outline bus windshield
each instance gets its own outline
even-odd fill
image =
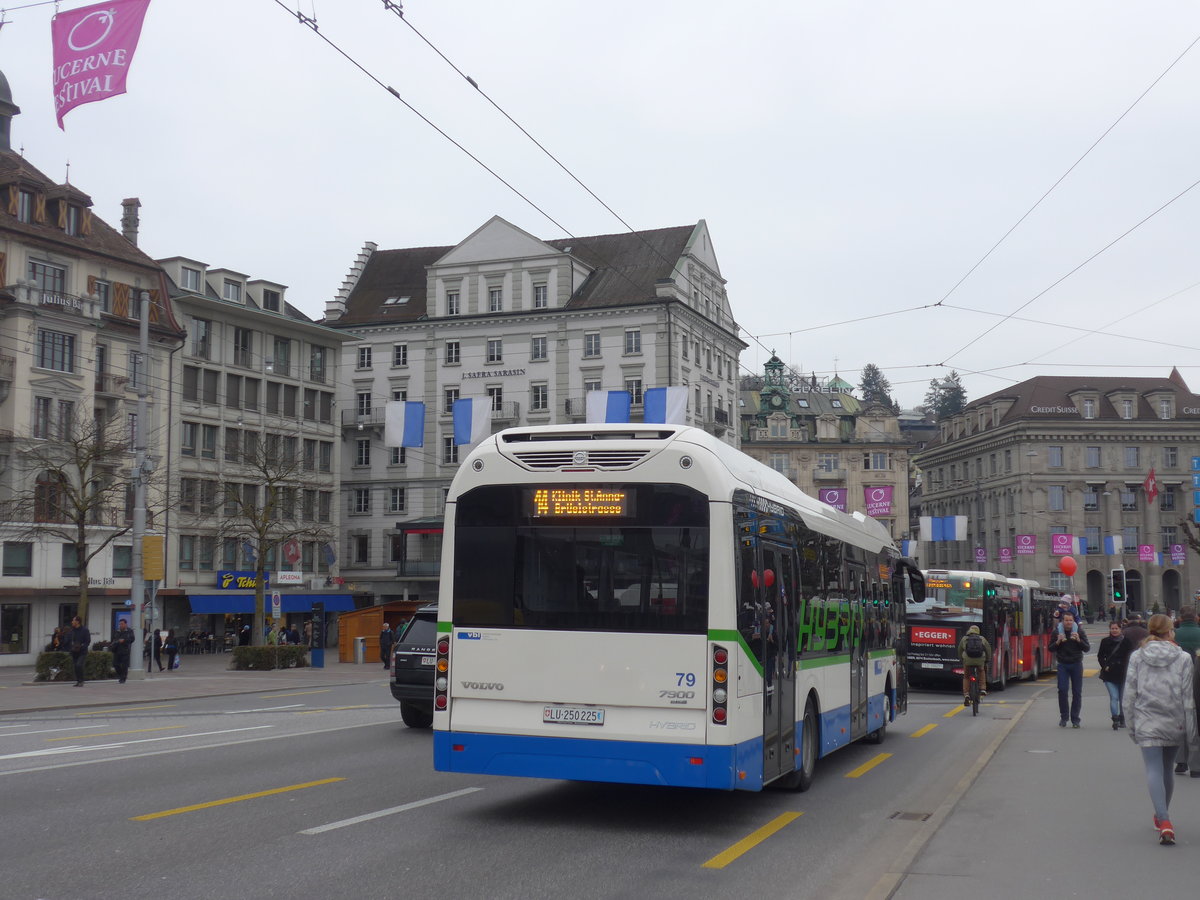
[[[454,624],[458,626],[492,626],[540,629],[702,634],[708,629],[709,513],[706,499],[699,492],[676,485],[641,484],[608,488],[556,488],[548,498],[546,490],[527,486],[488,486],[466,493],[457,501],[454,536]]]
[[[942,573],[926,572],[926,603],[937,606],[981,610],[983,605],[984,583],[982,577],[975,577]]]

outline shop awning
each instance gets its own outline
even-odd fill
[[[251,593],[222,592],[214,594],[189,594],[188,598],[193,615],[213,614],[250,614],[254,612],[255,595]],[[316,602],[323,602],[327,612],[353,611],[355,607],[353,595],[345,593],[329,594],[308,593],[304,594],[281,594],[281,608],[283,613],[298,613],[311,611],[311,605]],[[268,593],[264,598],[266,611],[269,616],[271,607],[271,597]]]

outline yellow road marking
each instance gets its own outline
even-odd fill
[[[76,713],[77,717],[102,715],[114,713],[155,709],[167,708],[176,706],[178,704],[162,704],[164,705],[142,706],[128,706],[119,708]]]
[[[363,705],[359,705],[336,707],[330,709],[332,710],[346,710],[355,709],[368,708],[368,704],[361,704]]]
[[[168,810],[131,817],[131,821],[148,821],[185,813],[283,793],[347,780],[342,777],[336,777],[246,794]]]
[[[799,812],[789,812],[781,815],[702,864],[702,867],[717,869],[723,868],[778,831],[803,814]]]
[[[948,718],[959,714],[969,707],[961,705],[957,706],[949,712],[945,713],[944,717]]]
[[[931,723],[921,728],[909,736],[915,738],[921,737],[937,727],[937,723]]]
[[[1097,669],[1083,669],[1083,677],[1090,677],[1096,675],[1101,670]]]
[[[177,729],[185,727],[181,725],[167,726],[152,728],[132,730],[69,736],[49,739],[44,739],[48,742],[59,741],[71,741],[83,738],[123,735]]]
[[[311,690],[273,695],[264,695],[259,699],[269,699],[289,697],[327,692],[331,691],[333,689],[314,689],[316,690]]]
[[[881,753],[869,761],[847,773],[844,777],[851,778],[856,778],[860,777],[893,755],[890,753]]]

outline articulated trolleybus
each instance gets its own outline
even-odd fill
[[[812,782],[816,760],[857,739],[882,740],[888,723],[906,709],[905,599],[925,596],[919,570],[902,558],[879,522],[841,513],[801,492],[782,475],[696,428],[636,424],[536,427],[506,430],[486,439],[460,466],[447,498],[434,689],[434,766],[442,771],[758,791],[772,781],[803,790]]]

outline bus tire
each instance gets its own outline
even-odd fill
[[[865,735],[865,743],[877,745],[883,743],[886,736],[887,726],[891,713],[891,688],[890,683],[885,689],[883,697],[884,702],[883,717],[883,724],[876,730]]]
[[[400,707],[401,717],[405,725],[411,728],[430,728],[432,724],[432,712],[423,709],[413,703],[402,702]]]
[[[806,701],[802,727],[800,755],[801,765],[788,777],[787,786],[801,792],[807,791],[813,783],[818,746],[818,725],[813,701],[811,697]]]
[[[1002,658],[999,670],[999,676],[994,685],[997,692],[1000,692],[1005,690],[1007,686],[1007,658]]]
[[[1034,652],[1032,662],[1030,680],[1035,682],[1039,680],[1040,676],[1040,664],[1038,654]]]

